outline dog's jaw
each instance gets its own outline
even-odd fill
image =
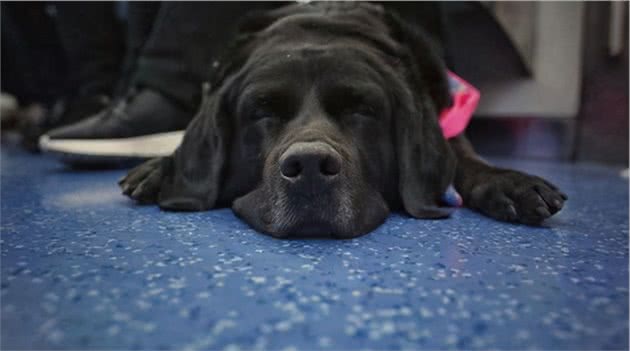
[[[350,189],[347,182],[342,182],[340,186],[311,196],[298,198],[294,195],[287,192],[277,177],[264,177],[263,181],[259,187],[234,201],[232,207],[235,213],[255,229],[279,238],[313,236],[319,237],[352,238],[368,233],[383,223],[389,214],[389,208],[380,194],[365,184]]]

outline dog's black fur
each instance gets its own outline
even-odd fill
[[[454,183],[467,205],[497,219],[536,224],[560,210],[566,197],[555,186],[540,178],[515,171],[496,168],[481,161],[463,135],[447,142],[442,136],[437,118],[438,112],[451,104],[444,64],[425,36],[393,14],[374,4],[325,2],[293,5],[249,16],[226,61],[221,64],[196,117],[189,126],[182,143],[172,156],[150,160],[131,171],[120,183],[125,194],[140,202],[157,204],[163,209],[200,211],[230,205],[237,214],[257,230],[279,237],[302,234],[353,237],[373,230],[384,221],[390,210],[402,210],[416,218],[444,218],[450,211],[440,207],[440,200],[449,184]]]

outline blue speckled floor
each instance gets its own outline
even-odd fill
[[[164,213],[153,207],[137,207],[121,195],[115,182],[124,171],[74,172],[45,157],[27,154],[3,144],[1,170],[1,285],[1,349],[129,349],[400,349],[628,349],[628,182],[607,168],[527,162],[500,162],[550,178],[571,197],[564,210],[542,229],[496,222],[466,210],[458,210],[451,220],[421,221],[395,215],[374,233],[351,241],[315,240],[276,240],[252,231],[227,209],[201,213]]]

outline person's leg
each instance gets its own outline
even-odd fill
[[[147,43],[143,46],[131,84],[134,88],[127,98],[119,101],[115,106],[81,122],[51,132],[40,140],[40,144],[49,151],[65,154],[71,162],[75,156],[79,159],[99,160],[156,156],[156,152],[168,154],[177,146],[187,124],[193,117],[200,98],[201,83],[208,78],[212,63],[223,51],[236,29],[239,18],[250,10],[267,8],[278,5],[266,3],[221,2],[166,2],[161,4]]]
[[[121,72],[121,76],[117,88],[117,95],[122,95],[126,94],[129,88],[137,66],[138,59],[142,51],[150,36],[157,15],[162,3],[158,2],[147,2],[142,1],[138,2],[128,2],[126,9],[127,24],[126,35],[126,52],[123,66]]]
[[[125,48],[121,22],[115,15],[114,3],[109,2],[60,2],[55,5],[56,9],[56,26],[68,59],[71,69],[69,73],[70,85],[79,95],[105,94],[111,96],[119,75]]]
[[[22,129],[23,143],[28,149],[36,150],[40,135],[51,129],[77,122],[96,113],[107,106],[114,92],[114,88],[118,79],[124,51],[124,40],[122,36],[122,24],[115,14],[114,4],[107,2],[59,2],[52,5],[55,30],[66,57],[68,68],[65,76],[57,81],[57,85],[64,85],[68,88],[62,96],[58,96],[56,102],[42,120],[26,124]]]
[[[156,20],[151,36],[140,57],[134,81],[137,85],[156,90],[184,105],[189,108],[196,108],[199,101],[201,83],[209,77],[211,63],[217,59],[234,35],[240,18],[249,11],[267,9],[277,6],[277,4],[265,2],[235,2],[168,2],[164,3]]]
[[[1,40],[2,44],[1,57],[2,62],[1,69],[2,79],[0,83],[2,91],[10,93],[16,97],[20,105],[24,106],[35,103],[46,105],[52,104],[57,97],[65,93],[66,86],[63,82],[63,78],[66,74],[66,60],[57,35],[53,19],[47,12],[47,7],[45,3],[37,2],[1,2],[1,9]]]
[[[67,93],[69,87],[66,81],[67,71],[66,57],[55,29],[55,22],[50,12],[51,7],[43,3],[30,3],[2,2],[1,20],[2,52],[1,90],[15,96],[20,107],[16,112],[13,119],[6,119],[3,114],[3,126],[16,126],[22,136],[22,143],[28,150],[34,150],[39,133],[39,125],[45,122],[47,116],[46,109],[53,105],[56,100]]]

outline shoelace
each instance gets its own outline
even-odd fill
[[[128,91],[123,97],[119,99],[113,104],[109,107],[107,111],[103,114],[104,118],[110,118],[114,117],[123,120],[129,115],[125,111],[127,106],[139,92],[137,88],[133,87],[128,90]]]

